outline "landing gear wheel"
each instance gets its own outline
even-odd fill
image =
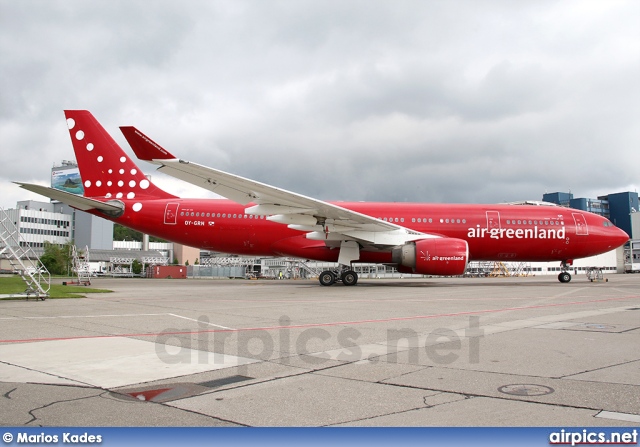
[[[348,270],[344,272],[343,272],[341,276],[341,280],[345,286],[353,286],[357,284],[358,279],[358,275],[352,270]]]
[[[321,285],[325,286],[329,286],[333,285],[336,281],[336,277],[334,273],[330,271],[326,270],[328,271],[323,271],[319,276],[319,281]]]
[[[562,283],[567,283],[571,281],[571,275],[567,272],[561,272],[558,276],[558,280]]]

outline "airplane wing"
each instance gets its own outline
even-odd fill
[[[157,170],[213,192],[243,205],[254,204],[244,210],[248,214],[268,216],[268,220],[288,225],[290,228],[305,232],[308,239],[337,241],[348,240],[355,240],[365,245],[388,246],[400,245],[410,241],[434,237],[439,237],[422,233],[332,204],[222,171],[177,158],[134,127],[129,126],[120,128],[138,158],[160,166]]]
[[[106,213],[115,215],[121,213],[124,208],[123,204],[115,201],[107,202],[103,202],[67,192],[52,188],[39,185],[19,182],[13,182],[22,188],[67,204],[77,209],[84,211],[95,209],[102,211]]]

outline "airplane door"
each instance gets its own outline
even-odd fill
[[[579,213],[572,213],[576,226],[576,235],[588,235],[588,228],[586,220],[583,214]]]
[[[493,229],[499,229],[501,228],[500,219],[500,215],[498,211],[488,211],[486,212],[487,220],[487,228],[489,231]]]
[[[169,225],[176,225],[177,223],[178,211],[179,203],[168,203],[165,210],[164,217],[164,224]]]

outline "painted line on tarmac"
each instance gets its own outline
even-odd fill
[[[203,324],[216,327],[227,330],[237,330],[232,328],[219,325],[201,320],[191,318],[182,316],[180,315],[170,313],[171,314],[167,314],[170,315],[174,317],[183,319],[199,323],[199,324]]]
[[[636,423],[640,423],[640,415],[632,414],[618,412],[604,411],[604,410],[595,415],[596,418],[602,418],[615,420]]]
[[[189,335],[218,332],[266,331],[288,329],[303,329],[317,327],[322,327],[343,326],[416,320],[441,318],[494,313],[536,309],[553,308],[579,305],[632,300],[640,298],[640,296],[603,299],[562,303],[553,303],[527,306],[511,307],[499,309],[490,309],[438,314],[363,320],[320,323],[314,323],[295,325],[246,328],[232,329],[219,329],[188,331],[171,331],[151,333],[140,333],[82,336],[68,337],[36,338],[26,339],[0,340],[0,343],[25,343],[47,341],[83,339],[122,338],[133,337],[154,337],[172,335]]]
[[[10,321],[33,320],[64,319],[100,318],[123,317],[154,316],[169,316],[196,322],[211,326],[229,330],[235,330],[232,328],[216,324],[171,313],[144,313],[142,314],[116,314],[94,315],[46,316],[9,317],[0,317],[0,321]]]
[[[167,313],[148,313],[144,314],[118,314],[96,315],[81,315],[59,316],[37,316],[15,317],[0,317],[0,320],[33,320],[56,319],[62,319],[85,318],[97,318],[120,317],[125,317],[148,316],[163,316],[174,315]]]

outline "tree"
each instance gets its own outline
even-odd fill
[[[132,263],[132,273],[139,275],[142,271],[142,263],[136,259],[134,259]]]
[[[41,261],[50,273],[53,274],[62,275],[69,274],[72,259],[72,250],[73,244],[72,242],[68,242],[62,246],[45,241],[44,244],[44,253],[40,258]]]
[[[114,224],[113,231],[113,236],[114,240],[121,241],[142,241],[142,233],[123,226],[118,224]]]
[[[117,241],[134,241],[141,242],[143,238],[143,234],[140,232],[116,223],[114,223],[113,232],[113,239]],[[152,236],[149,237],[150,242],[166,242],[168,241]]]

